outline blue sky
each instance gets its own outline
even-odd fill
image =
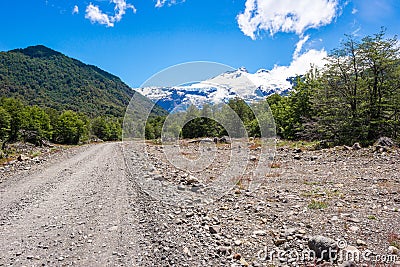
[[[345,33],[360,36],[377,33],[381,26],[385,26],[389,37],[400,32],[400,0],[202,0],[66,0],[2,1],[0,11],[3,21],[0,31],[0,50],[4,51],[38,44],[42,44],[89,64],[95,65],[118,76],[130,86],[137,87],[153,74],[172,65],[192,61],[211,61],[226,64],[236,68],[244,66],[252,73],[260,69],[286,68],[296,73],[309,65],[309,61],[320,61],[323,56],[338,45]]]

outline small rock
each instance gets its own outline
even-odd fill
[[[257,159],[257,157],[255,156],[251,156],[250,159],[250,161],[256,161]]]
[[[216,234],[221,231],[221,228],[219,226],[213,225],[214,226],[210,226],[209,229],[210,234]]]
[[[191,257],[191,253],[189,249],[186,247],[184,247],[183,252],[184,254],[190,257]]]
[[[108,227],[108,231],[112,232],[113,231],[117,231],[118,230],[118,226],[113,226],[109,228]]]
[[[237,253],[235,253],[233,257],[233,259],[238,260],[242,259],[241,258],[241,254]]]
[[[350,222],[356,223],[360,223],[362,221],[360,219],[353,217],[349,217],[347,220]]]
[[[165,179],[162,175],[158,174],[160,175],[155,175],[153,179],[153,180],[160,181],[164,181]]]
[[[388,250],[390,254],[395,255],[399,255],[399,251],[400,252],[398,248],[393,246],[389,246]]]
[[[29,157],[23,154],[22,154],[18,156],[17,160],[21,162],[24,161],[26,161],[30,159]]]
[[[230,247],[224,246],[220,246],[217,248],[217,252],[224,255],[230,255],[232,251],[232,248]]]
[[[177,188],[177,189],[181,191],[185,191],[186,189],[186,187],[182,185],[178,185]]]
[[[300,148],[296,148],[292,151],[295,153],[301,153],[302,151],[302,149]]]
[[[359,231],[360,228],[356,226],[350,226],[349,229],[351,232],[355,232]]]
[[[276,239],[275,241],[274,239],[274,244],[277,246],[279,246],[285,243],[286,241],[286,239]]]
[[[188,218],[194,216],[194,213],[192,212],[187,212],[185,216]]]
[[[199,183],[199,181],[195,176],[191,175],[190,174],[186,181],[188,185],[195,184]]]
[[[300,229],[299,228],[298,233],[303,235],[307,233],[306,232],[304,229]]]
[[[357,246],[367,246],[367,243],[364,241],[360,239],[357,239],[356,242]]]
[[[234,243],[236,246],[240,246],[242,243],[242,241],[240,240],[235,240]]]
[[[265,236],[266,235],[266,231],[262,230],[257,230],[253,232],[254,235],[259,236]]]
[[[242,258],[240,260],[241,265],[247,267],[249,266],[249,263]]]
[[[301,158],[301,156],[299,155],[295,155],[293,158],[293,159],[298,160],[302,159]]]

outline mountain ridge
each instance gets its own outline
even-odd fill
[[[269,70],[259,69],[256,73],[249,73],[244,66],[235,70],[225,72],[217,76],[204,81],[182,86],[164,87],[151,87],[137,88],[136,90],[158,104],[169,112],[185,110],[189,105],[194,105],[200,108],[205,104],[217,104],[222,102],[226,103],[231,99],[235,97],[239,97],[243,99],[247,102],[253,102],[263,100],[268,96],[277,93],[281,95],[286,95],[292,88],[292,78],[288,77],[284,80],[274,77]]]
[[[72,110],[81,112],[91,117],[102,115],[110,115],[118,117],[123,116],[131,98],[136,92],[126,84],[118,77],[93,65],[86,64],[76,59],[67,56],[43,45],[36,45],[21,49],[15,49],[5,52],[0,52],[0,96],[18,98],[27,104],[53,108],[59,111],[66,110]],[[159,115],[164,115],[168,113],[155,105],[154,114]],[[143,96],[139,96],[142,101],[149,102],[150,100]]]

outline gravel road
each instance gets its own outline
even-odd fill
[[[0,265],[50,266],[71,265],[87,266],[124,265],[133,265],[126,259],[131,259],[130,255],[136,253],[134,244],[136,231],[134,226],[136,218],[133,208],[130,204],[136,196],[130,192],[132,188],[125,170],[121,150],[121,143],[107,143],[103,144],[81,147],[68,154],[54,160],[40,170],[30,173],[14,175],[0,185]]]
[[[152,198],[138,188],[138,179],[149,179],[180,182],[183,188],[195,186],[191,177],[173,169],[163,157],[159,146],[148,146],[149,159],[162,170],[162,176],[146,166],[143,151],[131,144],[126,154],[126,143],[105,143],[78,147],[59,154],[29,170],[21,170],[0,180],[0,266],[221,266],[315,266],[315,261],[293,261],[288,258],[267,258],[267,251],[300,251],[306,249],[308,240],[314,235],[323,235],[336,240],[345,240],[352,249],[368,250],[377,255],[400,253],[389,246],[400,244],[400,179],[398,170],[400,165],[400,150],[395,149],[389,153],[379,153],[367,148],[355,151],[339,148],[317,151],[301,151],[288,148],[278,149],[272,171],[265,177],[266,181],[256,192],[248,192],[238,185],[216,201],[204,206],[169,205]],[[218,152],[223,163],[228,148],[219,146]],[[388,266],[400,266],[399,258],[391,258]],[[210,175],[218,171],[217,165],[211,165]]]

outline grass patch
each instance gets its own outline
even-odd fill
[[[280,177],[281,174],[280,173],[276,173],[270,172],[272,173],[267,173],[265,176],[269,178],[273,178]]]
[[[400,235],[395,233],[390,233],[388,239],[390,246],[396,247],[396,248],[400,249]]]
[[[326,202],[322,201],[314,200],[314,198],[308,206],[309,209],[318,209],[320,210],[325,209],[329,206],[328,205]]]
[[[270,168],[280,168],[281,167],[281,163],[276,162],[272,162],[270,165]]]
[[[377,219],[375,215],[369,215],[366,217],[370,220],[376,220]]]
[[[316,185],[320,185],[320,182],[313,181],[309,181],[305,180],[302,182],[306,185],[315,186]]]
[[[319,141],[299,141],[283,140],[279,140],[277,143],[277,147],[288,147],[293,149],[295,148],[299,148],[303,150],[316,150],[319,145]]]
[[[34,158],[40,156],[42,154],[41,151],[36,151],[31,153],[31,157]]]
[[[306,197],[318,198],[319,197],[325,197],[329,199],[336,198],[340,198],[341,200],[344,196],[344,194],[340,192],[340,191],[336,189],[332,190],[323,190],[320,188],[316,188],[308,192],[303,192],[301,195],[301,196]],[[318,185],[318,183],[312,183],[314,182],[308,183],[309,182],[304,182],[305,184],[310,185]]]

